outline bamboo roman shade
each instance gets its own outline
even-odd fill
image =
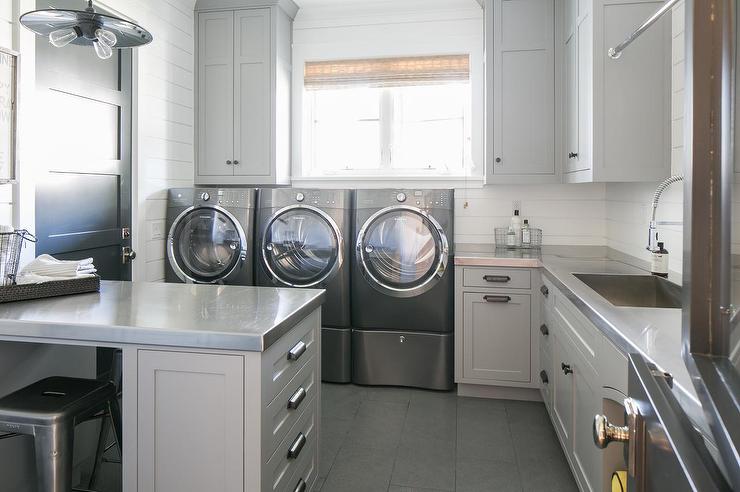
[[[374,87],[396,87],[400,86],[434,84],[465,81],[469,81],[469,55],[448,55],[348,60],[306,62],[304,72],[304,87],[309,90],[357,86]]]

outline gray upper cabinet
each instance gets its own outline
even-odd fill
[[[555,0],[487,0],[485,4],[486,48],[486,183],[555,182],[559,180],[556,163],[555,46]]]
[[[197,69],[196,135],[197,149],[195,184],[208,185],[259,185],[290,184],[290,100],[292,21],[298,9],[291,0],[199,0],[196,5]]]
[[[671,31],[670,18],[666,17],[642,36],[615,61],[608,57],[607,50],[620,42],[642,22],[660,7],[663,3],[647,0],[565,0],[563,37],[564,63],[564,113],[562,121],[565,129],[564,146],[560,156],[564,182],[613,182],[658,181],[669,174],[671,142],[670,127],[671,57]]]

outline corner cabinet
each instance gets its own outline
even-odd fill
[[[486,184],[509,183],[539,183],[558,182],[560,178],[556,161],[557,133],[556,116],[558,112],[555,97],[559,69],[556,65],[555,40],[555,0],[485,0],[484,5],[485,29],[485,78],[486,118],[485,136],[486,158]]]
[[[658,181],[670,174],[671,144],[671,17],[664,18],[639,38],[616,61],[607,56],[608,49],[618,44],[643,21],[662,6],[662,2],[646,0],[565,0],[562,38],[563,68],[563,110],[564,146],[559,156],[564,182],[615,182]]]
[[[265,185],[290,184],[290,85],[292,66],[292,21],[299,8],[289,0],[273,1],[230,0],[222,3],[212,0],[199,0],[196,5],[196,72],[196,166],[195,183],[203,185]]]

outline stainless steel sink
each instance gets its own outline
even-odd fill
[[[583,282],[613,305],[623,307],[676,308],[682,308],[681,295],[682,288],[663,278],[652,275],[623,275],[601,274],[584,274],[574,273],[574,276]]]

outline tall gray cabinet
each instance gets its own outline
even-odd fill
[[[199,0],[196,4],[196,164],[195,183],[205,185],[265,185],[290,184],[290,94],[292,63],[292,22],[299,8],[290,0]]]

